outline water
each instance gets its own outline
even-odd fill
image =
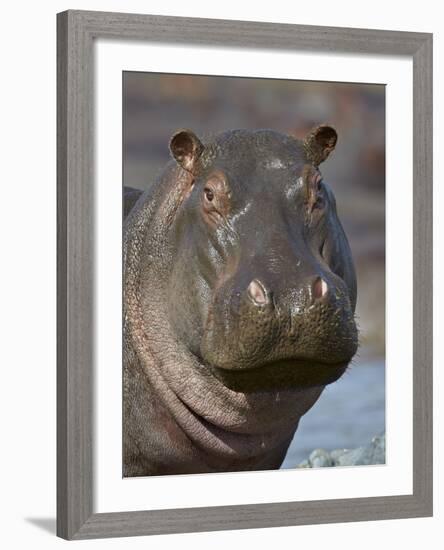
[[[312,451],[317,448],[323,448],[328,451],[340,448],[353,448],[369,443],[374,435],[381,433],[385,430],[385,364],[383,359],[377,360],[368,360],[351,367],[340,380],[326,387],[318,401],[306,415],[301,419],[298,429],[290,446],[282,468],[293,468],[309,456]]]

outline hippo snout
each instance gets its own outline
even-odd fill
[[[345,282],[332,273],[306,277],[296,284],[290,285],[282,274],[280,284],[268,280],[263,276],[253,278],[241,292],[239,283],[232,281],[219,288],[208,315],[201,346],[201,358],[218,376],[225,375],[219,371],[230,371],[229,379],[232,386],[236,384],[236,374],[254,370],[255,387],[260,386],[260,379],[265,373],[268,386],[273,385],[273,372],[279,373],[279,385],[307,385],[330,381],[339,377],[357,350],[357,331],[352,307]]]

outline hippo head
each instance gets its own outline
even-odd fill
[[[336,130],[323,124],[301,140],[269,130],[250,131],[238,130],[222,133],[205,146],[190,130],[180,130],[171,139],[170,148],[174,159],[190,176],[191,185],[176,214],[172,230],[173,265],[168,284],[168,308],[170,321],[178,338],[219,380],[235,391],[261,391],[273,388],[299,388],[325,385],[339,379],[357,350],[357,330],[354,319],[356,299],[356,279],[349,246],[337,214],[334,195],[322,177],[319,166],[334,148],[337,140]]]

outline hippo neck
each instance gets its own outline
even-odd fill
[[[243,460],[262,457],[273,449],[279,449],[280,455],[291,440],[300,418],[313,404],[322,392],[322,388],[248,393],[234,392],[222,384],[177,338],[169,322],[166,310],[165,281],[170,267],[168,237],[174,215],[189,190],[192,183],[188,174],[180,169],[169,168],[140,206],[130,216],[125,234],[124,250],[125,258],[125,337],[135,352],[144,372],[156,394],[180,428],[196,445],[207,453],[221,457],[230,457]]]

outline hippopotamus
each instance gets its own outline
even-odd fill
[[[169,146],[172,158],[158,178],[144,193],[129,188],[124,225],[123,476],[137,476],[277,469],[281,466],[302,416],[316,403],[326,385],[338,380],[346,370],[357,349],[357,329],[354,317],[357,293],[355,272],[350,248],[337,213],[334,194],[321,174],[319,165],[325,161],[337,143],[337,131],[326,123],[311,130],[303,140],[271,130],[234,130],[221,133],[203,143],[192,130],[180,129],[172,136]]]

